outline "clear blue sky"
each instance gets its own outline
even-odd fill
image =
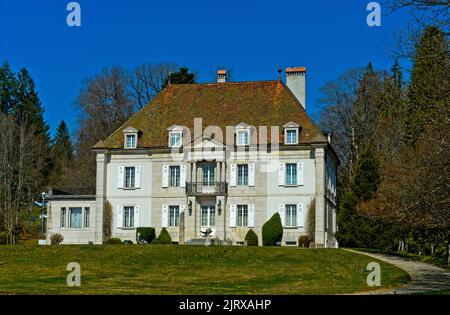
[[[221,64],[232,66],[237,81],[276,79],[278,66],[307,66],[307,111],[312,114],[316,112],[319,88],[327,81],[333,79],[350,67],[365,66],[370,60],[377,69],[389,69],[393,62],[390,52],[393,31],[404,27],[409,18],[407,11],[382,16],[382,27],[368,27],[366,21],[368,0],[319,0],[315,1],[297,0],[288,1],[242,0],[238,1],[190,0],[153,1],[147,0],[80,0],[82,27],[67,27],[66,22],[68,0],[0,0],[0,62],[7,60],[15,71],[24,66],[30,71],[46,111],[45,116],[53,132],[60,120],[65,119],[72,131],[76,126],[73,103],[80,89],[83,80],[97,73],[103,66],[115,64],[130,68],[144,62],[172,61],[199,72],[201,81],[211,81],[211,71]]]

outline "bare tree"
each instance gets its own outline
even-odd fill
[[[138,110],[142,108],[150,102],[162,89],[165,82],[171,73],[176,72],[178,67],[175,63],[165,62],[164,63],[152,64],[142,64],[136,67],[130,74],[128,80],[130,94]]]

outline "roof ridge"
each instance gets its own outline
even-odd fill
[[[279,81],[280,80],[254,80],[252,81],[243,81],[223,82],[209,82],[189,83],[185,84],[179,83],[181,84],[176,84],[172,83],[171,86],[192,86],[211,85],[230,85],[241,84],[260,83],[275,83]]]

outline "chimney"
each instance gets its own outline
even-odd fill
[[[220,70],[217,70],[217,83],[225,83],[226,81],[226,70],[224,69]]]
[[[286,75],[286,85],[291,91],[297,99],[300,102],[304,109],[306,109],[306,67],[291,67],[285,69]]]

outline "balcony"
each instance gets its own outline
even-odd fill
[[[218,195],[226,195],[227,193],[227,183],[225,182],[217,182],[205,184],[201,182],[187,182],[186,185],[186,194],[189,195],[200,196],[209,195],[213,196]]]

